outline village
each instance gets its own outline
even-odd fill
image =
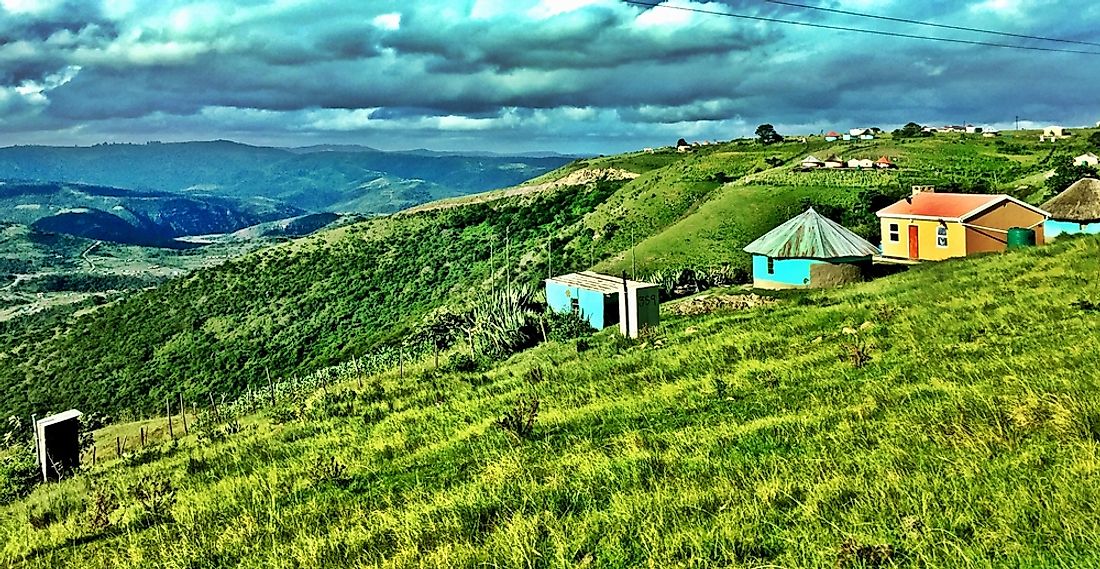
[[[1047,244],[1064,235],[1100,234],[1100,179],[1083,178],[1038,208],[1008,195],[940,193],[932,186],[913,186],[909,196],[875,213],[880,220],[881,246],[877,246],[811,208],[781,224],[743,248],[752,256],[752,288],[766,290],[835,287],[872,278],[874,266],[903,267]],[[587,271],[556,276],[545,281],[547,302],[554,311],[575,313],[597,329],[617,327],[624,336],[636,338],[645,327],[659,324],[660,302],[657,284]]]

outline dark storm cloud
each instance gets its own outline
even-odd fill
[[[98,138],[165,137],[157,132],[202,138],[248,136],[252,140],[293,142],[305,138],[374,144],[377,137],[401,145],[531,146],[607,151],[659,143],[671,136],[726,138],[750,133],[760,121],[800,130],[901,124],[910,120],[1007,124],[1018,114],[1036,121],[1084,121],[1096,113],[1097,57],[963,46],[791,27],[665,8],[641,8],[610,0],[376,0],[358,3],[299,2],[291,4],[116,1],[99,5],[92,2],[0,0],[0,47],[0,132],[18,140],[90,141]],[[1100,20],[1100,7],[1086,1],[1004,0],[905,2],[898,0],[828,1],[831,7],[1093,41],[1088,23]],[[859,27],[890,27],[880,22],[753,1],[699,2],[672,0],[676,6]],[[911,33],[990,40],[945,30],[905,28]]]

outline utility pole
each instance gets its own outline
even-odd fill
[[[495,264],[494,241],[495,234],[490,233],[490,280],[492,293],[493,293],[495,297],[496,291]]]
[[[547,271],[548,279],[553,279],[552,270],[552,252],[551,248],[552,238],[550,231],[547,231],[548,236],[547,245]]]
[[[1015,117],[1015,123],[1016,129],[1018,132],[1019,128],[1019,117],[1017,114]]]
[[[631,278],[635,280],[637,279],[636,268],[636,247],[634,233],[634,229],[632,225],[631,230],[631,247],[632,265]]]

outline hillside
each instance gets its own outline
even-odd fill
[[[691,317],[667,315],[660,331],[640,342],[625,342],[610,332],[565,343],[552,342],[476,372],[437,372],[427,363],[329,385],[306,398],[283,399],[273,410],[210,422],[176,444],[160,444],[113,461],[113,432],[103,432],[101,463],[88,472],[0,509],[4,562],[29,567],[65,566],[354,566],[963,567],[967,566],[1080,567],[1100,564],[1099,514],[1100,382],[1092,371],[1100,366],[1099,238],[1073,238],[1049,247],[922,266],[901,274],[841,290],[783,295],[769,307]],[[538,401],[532,432],[500,428],[494,423],[521,408],[516,401]]]
[[[517,184],[571,161],[566,157],[535,157],[428,155],[417,152],[386,152],[364,147],[325,147],[293,150],[252,146],[225,141],[133,144],[107,144],[85,147],[14,146],[0,149],[0,172],[6,177],[31,180],[50,180],[120,187],[134,190],[196,193],[248,200],[259,198],[278,201],[303,211],[322,212],[389,213],[425,202]]]
[[[700,148],[689,154],[662,151],[579,160],[519,187],[412,214],[371,219],[253,255],[71,318],[49,314],[0,326],[0,385],[16,394],[0,404],[4,414],[70,406],[92,407],[114,415],[138,413],[160,406],[164,396],[182,392],[199,400],[213,394],[232,397],[265,384],[268,372],[277,378],[300,375],[407,342],[435,309],[469,306],[497,284],[510,282],[537,287],[546,274],[592,267],[613,272],[624,270],[674,286],[686,269],[718,276],[710,282],[745,282],[749,260],[740,248],[809,204],[877,242],[873,210],[907,193],[912,183],[932,183],[970,191],[1001,190],[1047,167],[1053,157],[1074,151],[1071,145],[1039,145],[1026,133],[996,140],[950,136],[912,140],[883,139],[860,143],[790,142],[768,147],[746,140]],[[849,156],[891,155],[902,169],[884,172],[793,172],[792,165],[808,152]],[[1012,190],[1033,200],[1043,189],[1032,187]],[[622,172],[613,179],[587,176],[585,172]],[[572,178],[585,185],[556,184]]]
[[[546,272],[545,261],[531,255],[545,247],[547,231],[565,240],[578,220],[617,189],[616,183],[567,188],[534,199],[398,218],[380,218],[323,232],[305,240],[267,249],[173,281],[154,290],[141,292],[71,319],[49,314],[0,324],[0,389],[9,394],[0,407],[3,413],[24,415],[38,409],[74,404],[111,415],[140,413],[157,408],[165,396],[183,392],[196,399],[212,394],[235,396],[266,381],[267,373],[280,377],[303,374],[365,354],[380,345],[403,341],[429,311],[445,304],[461,304],[484,292],[492,269],[499,281],[534,282]],[[554,270],[583,267],[581,259],[555,253]]]
[[[262,223],[302,215],[302,210],[267,200],[239,200],[195,193],[185,196],[168,192],[141,192],[109,187],[56,182],[34,182],[0,181],[0,220],[31,226],[43,232],[57,233],[127,244],[166,247],[182,247],[174,238],[190,235],[231,232]]]

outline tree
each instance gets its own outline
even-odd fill
[[[1048,191],[1053,195],[1061,192],[1077,181],[1083,178],[1090,177],[1096,178],[1098,175],[1097,169],[1087,165],[1074,165],[1072,159],[1068,156],[1060,156],[1055,161],[1055,165],[1054,174],[1046,180],[1046,186]]]
[[[1088,138],[1088,142],[1095,148],[1100,149],[1100,131],[1093,132]]]
[[[893,131],[893,136],[897,138],[916,138],[929,136],[931,133],[924,132],[922,126],[914,122],[909,122],[904,126],[897,130]]]
[[[781,142],[785,139],[775,130],[772,124],[762,124],[756,129],[755,133],[759,142],[766,145]]]

